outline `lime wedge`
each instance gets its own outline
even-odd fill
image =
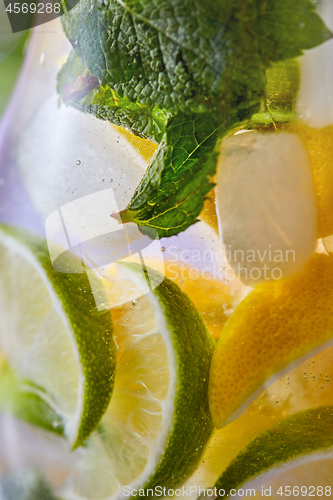
[[[97,429],[90,437],[85,448],[81,450],[81,459],[78,469],[69,489],[60,494],[67,499],[120,499],[140,489],[160,487],[171,488],[182,483],[193,472],[212,430],[212,426],[208,403],[208,377],[213,348],[213,342],[201,318],[187,296],[172,282],[166,277],[163,282],[151,292],[112,310],[114,326],[114,336],[118,349],[115,385],[111,402]],[[118,264],[118,277],[129,282],[134,289],[145,290],[148,276],[152,285],[161,281],[161,276],[151,269],[144,272],[141,266],[134,264]]]
[[[279,498],[286,496],[302,496],[307,498],[313,496],[331,496],[331,490],[325,494],[325,486],[331,486],[329,482],[323,485],[320,480],[324,476],[320,461],[328,461],[332,473],[333,443],[333,407],[329,406],[303,411],[295,414],[278,423],[252,441],[230,464],[215,483],[218,498],[241,498],[243,491],[248,491],[247,496]],[[302,482],[293,483],[293,470],[299,475],[297,468],[309,465],[307,472],[311,477],[311,482],[307,485],[303,478]],[[273,478],[279,478],[276,482]]]
[[[62,274],[52,269],[46,245],[44,241],[21,230],[0,225],[0,343],[1,349],[8,363],[28,392],[33,392],[46,402],[61,418],[65,434],[73,448],[77,447],[85,440],[98,424],[108,405],[113,389],[115,365],[114,346],[112,338],[112,325],[110,316],[92,314],[95,305],[86,274]]]
[[[63,422],[61,417],[40,397],[35,393],[27,391],[21,379],[18,379],[13,370],[9,367],[7,363],[3,362],[0,365],[0,413],[14,416],[28,423],[63,436],[64,434]]]

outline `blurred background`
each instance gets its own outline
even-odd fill
[[[0,121],[15,85],[22,64],[24,52],[28,34],[26,33],[19,38],[18,44],[13,53],[7,58],[0,62]]]
[[[15,85],[22,63],[26,43],[29,31],[13,34],[10,25],[3,0],[0,0],[0,119],[3,114]]]

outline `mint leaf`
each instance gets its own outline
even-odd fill
[[[252,79],[257,80],[257,73],[264,70],[270,62],[297,56],[305,49],[318,45],[332,36],[315,13],[313,4],[308,0],[234,0],[209,0],[202,2],[187,0],[83,0],[62,19],[66,33],[83,64],[99,81],[102,86],[108,85],[120,96],[125,96],[133,102],[156,105],[173,113],[180,110],[184,112],[211,112],[213,108],[229,107],[233,81],[239,87],[247,86],[247,92],[235,92],[245,98],[243,104],[263,90],[247,84]],[[238,62],[230,69],[230,60]],[[236,74],[242,71],[242,78]]]
[[[107,86],[105,87],[100,87],[99,91],[95,93],[92,104],[84,107],[85,111],[92,114],[101,119],[106,120],[129,129],[135,134],[139,136],[159,143],[164,135],[170,114],[156,106],[150,105],[144,105],[132,102],[126,97],[121,97],[113,90]]]
[[[121,213],[122,222],[135,222],[140,225],[143,233],[149,235],[152,227],[160,237],[175,235],[197,221],[197,216],[202,209],[205,196],[214,185],[211,179],[215,172],[220,138],[227,124],[220,124],[216,116],[195,114],[191,115],[178,113],[170,122],[166,133],[155,156],[133,196],[129,208]]]
[[[96,75],[103,86],[108,85],[116,91],[118,95],[127,97],[133,102],[156,105],[173,113],[179,110],[201,112],[210,110],[212,104],[218,103],[226,55],[221,44],[225,38],[228,24],[231,14],[231,2],[209,0],[204,4],[190,0],[127,1],[117,0],[107,0],[98,2],[94,0],[83,0],[62,20],[67,35],[84,64],[92,74]]]
[[[91,74],[81,63],[80,59],[74,51],[72,51],[69,56],[66,62],[59,72],[57,80],[57,90],[65,104],[70,104],[74,106],[81,100],[87,96],[94,89],[99,87],[99,83],[97,77]]]
[[[261,6],[257,21],[253,30],[253,35],[259,39],[261,53],[270,61],[275,62],[296,57],[302,54],[303,50],[310,49],[325,42],[332,37],[332,33],[325,27],[321,19],[315,12],[315,5],[309,0],[271,0],[268,2],[261,2]]]
[[[75,105],[86,112],[93,113],[98,117],[129,128],[136,134],[160,142],[159,149],[135,193],[127,210],[122,213],[122,221],[135,221],[145,233],[153,226],[161,237],[176,234],[195,222],[203,204],[204,197],[214,184],[210,180],[216,169],[217,147],[223,135],[230,129],[259,111],[265,93],[267,68],[273,63],[300,55],[303,51],[324,42],[332,36],[315,11],[313,3],[309,0],[210,0],[203,2],[191,0],[81,0],[77,6],[62,18],[65,31],[83,67],[85,82],[75,80],[74,91],[89,90],[88,74],[98,78],[99,86]]]
[[[91,74],[81,63],[80,59],[73,50],[58,75],[58,81],[57,90],[62,99],[65,104],[70,105],[86,113],[92,114],[98,118],[129,129],[134,133],[139,136],[159,143],[164,135],[170,114],[153,105],[143,105],[131,102],[127,97],[120,97],[114,90],[109,87],[100,87],[97,77]]]

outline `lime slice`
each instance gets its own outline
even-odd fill
[[[0,413],[14,416],[26,422],[63,436],[64,431],[62,418],[40,397],[35,393],[25,390],[27,388],[22,384],[22,380],[18,378],[5,361],[0,364]]]
[[[325,475],[321,461],[325,461],[332,474],[333,467],[333,406],[328,406],[296,413],[275,425],[252,441],[230,464],[217,481],[215,485],[218,498],[242,498],[247,490],[247,496],[279,498],[287,496],[302,496],[307,498],[313,496],[331,496],[332,492],[324,489],[331,486],[330,482],[325,482]],[[306,475],[310,476],[311,481],[293,481],[293,471],[295,471],[294,477],[301,477],[300,468],[308,465]]]
[[[306,359],[311,357],[333,343],[333,314],[332,307],[333,293],[331,283],[331,276],[333,272],[333,257],[323,254],[315,254],[307,263],[303,272],[295,274],[287,279],[269,282],[258,286],[241,302],[225,325],[213,356],[210,380],[210,407],[214,423],[218,429],[240,415],[262,391],[266,387]]]
[[[45,242],[20,230],[0,226],[0,344],[7,361],[18,377],[25,381],[26,389],[42,398],[62,419],[65,434],[73,448],[81,444],[95,428],[107,408],[113,388],[115,364],[114,349],[112,338],[112,323],[109,315],[91,314],[95,306],[86,274],[64,274],[56,272],[51,265]]]
[[[188,298],[177,285],[166,278],[159,286],[147,294],[122,306],[112,310],[115,340],[118,346],[117,364],[114,391],[110,404],[97,429],[87,441],[87,445],[82,451],[80,465],[69,489],[60,494],[67,499],[117,499],[130,494],[134,490],[161,487],[171,488],[183,482],[193,471],[203,451],[204,446],[211,434],[212,426],[208,403],[208,379],[213,343],[201,318]],[[140,264],[118,264],[119,278],[129,281],[134,289],[145,290],[148,273],[144,273]],[[160,274],[149,268],[149,278],[152,285],[161,281]]]

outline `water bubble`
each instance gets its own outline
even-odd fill
[[[133,298],[132,303],[134,306],[138,304],[139,302],[139,300],[138,299],[134,299]]]
[[[76,163],[76,165],[80,165],[81,164],[81,160],[77,160]]]

